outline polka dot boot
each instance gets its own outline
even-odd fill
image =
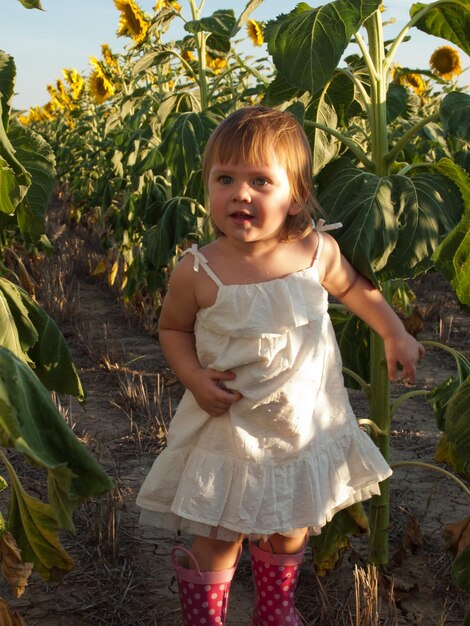
[[[178,545],[172,551],[172,559],[176,572],[180,600],[183,616],[183,626],[220,626],[225,624],[231,582],[237,566],[239,558],[232,568],[213,572],[201,572],[194,556],[190,551]],[[183,566],[182,562],[186,561],[191,558],[195,566],[196,570],[190,570]],[[177,552],[184,553],[183,558],[177,558]]]
[[[251,541],[249,545],[253,577],[255,586],[256,603],[253,617],[252,626],[303,626],[300,617],[294,606],[294,597],[301,565],[305,549],[295,554],[275,554],[261,549]]]

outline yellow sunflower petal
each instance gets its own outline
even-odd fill
[[[247,31],[248,35],[252,42],[256,46],[261,46],[264,42],[263,32],[261,27],[259,23],[254,20],[249,19],[247,23]]]

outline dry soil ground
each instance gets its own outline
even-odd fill
[[[57,203],[51,208],[50,229],[58,253],[41,264],[38,297],[62,327],[87,392],[87,403],[83,406],[68,398],[60,398],[63,414],[79,438],[91,449],[115,481],[117,489],[106,497],[85,503],[75,514],[77,535],[64,534],[63,543],[75,559],[75,568],[59,582],[45,583],[34,574],[25,595],[17,601],[0,583],[0,593],[23,617],[28,626],[170,626],[182,624],[177,593],[169,556],[171,548],[177,541],[188,545],[190,538],[139,526],[135,494],[165,441],[165,430],[182,392],[167,366],[154,335],[154,321],[147,318],[146,331],[135,314],[125,309],[104,282],[90,276],[102,253],[91,232],[82,227],[71,228],[64,207]],[[379,579],[380,625],[462,626],[466,597],[455,587],[450,572],[451,556],[445,549],[441,533],[443,525],[466,517],[470,512],[470,501],[454,482],[442,475],[422,469],[400,467],[391,479],[390,565]],[[328,577],[318,580],[311,563],[311,552],[307,552],[298,591],[298,606],[307,625],[371,625],[377,622],[356,621],[354,566],[365,568],[366,538],[358,538],[345,554],[341,564]],[[441,340],[469,354],[470,344],[470,317],[460,309],[444,280],[435,274],[419,280],[414,285],[425,324],[418,338]],[[408,401],[393,419],[392,462],[408,459],[432,462],[439,435],[432,412],[422,397]],[[232,587],[228,626],[249,626],[253,597],[248,558],[245,550]],[[421,365],[417,387],[430,389],[454,371],[452,360],[446,353],[430,349]],[[29,491],[44,497],[43,478],[11,450],[11,454]],[[367,415],[366,404],[360,394],[353,392],[350,397],[359,417]],[[395,386],[394,395],[402,394],[404,388]],[[371,578],[362,585],[367,593]]]

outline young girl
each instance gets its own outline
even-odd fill
[[[172,421],[166,449],[158,456],[136,500],[143,510],[141,522],[173,530],[184,530],[196,535],[191,552],[177,547],[185,555],[181,560],[173,553],[185,626],[225,624],[229,587],[246,536],[249,541],[256,598],[252,626],[301,626],[292,600],[308,534],[318,534],[337,511],[379,493],[379,484],[392,472],[369,436],[358,427],[343,382],[340,355],[327,310],[329,292],[372,327],[384,339],[389,377],[394,380],[400,363],[402,377],[414,383],[416,365],[423,352],[378,291],[346,261],[333,238],[312,224],[313,199],[310,148],[303,130],[291,113],[258,107],[237,110],[217,127],[207,144],[203,174],[209,195],[211,217],[219,238],[203,248],[192,247],[173,271],[158,326],[160,341],[168,362],[187,390]]]

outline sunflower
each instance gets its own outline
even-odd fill
[[[458,51],[449,46],[445,45],[435,50],[431,56],[429,62],[433,72],[446,80],[450,80],[454,76],[461,74],[462,70],[460,56]]]
[[[115,91],[115,87],[109,79],[104,68],[103,64],[94,57],[90,55],[90,63],[94,69],[89,78],[89,87],[91,95],[92,95],[97,103],[100,104],[110,97],[114,95]]]
[[[254,20],[249,19],[247,23],[247,31],[248,35],[252,42],[256,46],[261,46],[264,42],[263,32],[260,24]]]
[[[222,57],[213,57],[206,53],[206,61],[207,67],[211,69],[214,74],[219,74],[227,65],[227,60]]]
[[[101,47],[102,55],[107,66],[114,69],[118,68],[118,64],[116,55],[113,54],[109,45],[105,43],[101,45]]]
[[[163,9],[172,9],[178,12],[182,11],[181,10],[181,6],[177,1],[173,0],[158,0],[154,8],[155,13],[157,13]]]
[[[426,83],[422,78],[420,74],[414,73],[403,73],[400,66],[398,65],[392,68],[392,75],[394,83],[405,87],[410,88],[418,95],[422,95],[426,89]]]
[[[121,13],[118,30],[117,31],[117,36],[130,36],[137,46],[141,45],[145,41],[149,24],[143,12],[134,0],[113,0],[116,7]]]
[[[62,73],[63,73],[64,78],[70,87],[71,91],[72,99],[76,101],[80,99],[83,92],[85,83],[83,77],[79,74],[75,68],[73,70],[69,69],[63,69]]]

